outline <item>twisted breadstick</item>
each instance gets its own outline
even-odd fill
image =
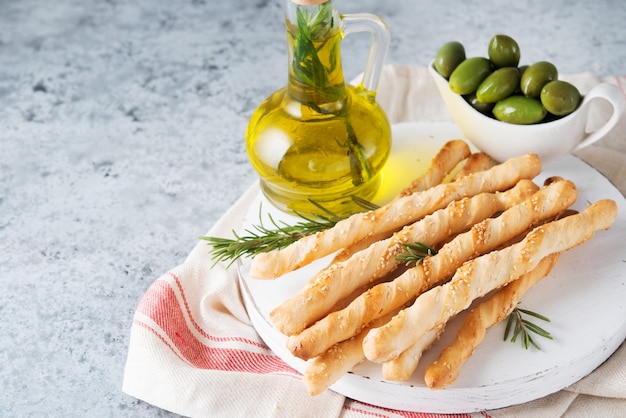
[[[451,183],[441,184],[422,192],[412,194],[396,200],[376,210],[360,213],[340,221],[332,228],[300,239],[282,250],[258,254],[252,261],[250,275],[256,278],[274,278],[303,266],[315,260],[354,243],[374,233],[396,230],[448,205],[452,201],[484,192],[502,191],[511,187],[521,179],[531,179],[541,172],[541,163],[538,156],[532,153],[522,156],[510,159],[486,171],[471,174]]]
[[[382,374],[384,379],[389,380],[402,381],[409,380],[418,366],[423,352],[427,350],[439,337],[445,327],[445,323],[430,330],[421,338],[410,347],[399,355],[396,359],[383,363],[382,368]]]
[[[365,249],[354,254],[345,261],[332,264],[318,273],[305,288],[270,312],[270,317],[275,327],[281,332],[287,335],[292,335],[301,331],[307,326],[330,311],[337,301],[345,297],[359,287],[383,277],[396,269],[400,263],[396,258],[403,250],[402,243],[422,242],[433,246],[446,239],[452,234],[463,232],[473,225],[497,212],[517,204],[537,191],[537,186],[529,180],[522,180],[514,188],[502,193],[484,193],[452,202],[446,208],[436,211],[411,225],[404,228],[388,239],[375,242]]]
[[[333,258],[332,263],[335,263],[345,261],[360,251],[364,250],[374,243],[383,240],[387,239],[392,236],[395,231],[390,231],[379,234],[373,234],[347,247],[340,250],[336,254]]]
[[[374,321],[367,327],[358,334],[351,338],[334,345],[325,352],[311,360],[308,364],[303,374],[303,381],[309,392],[309,394],[313,396],[321,393],[333,384],[354,367],[364,361],[365,357],[362,347],[362,342],[365,336],[370,329],[376,326],[380,326],[389,321],[394,314],[389,314]]]
[[[426,172],[421,176],[417,178],[407,187],[400,192],[396,197],[396,199],[418,192],[426,190],[442,182],[446,175],[450,172],[462,161],[470,156],[471,152],[469,146],[463,140],[451,140],[446,143],[438,152],[432,160],[430,165]]]
[[[330,347],[326,352],[312,360],[307,366],[303,375],[303,381],[310,395],[313,396],[320,394],[338,380],[355,366],[365,360],[365,356],[362,347],[362,341],[365,335],[365,332],[345,341]]]
[[[478,152],[470,155],[466,160],[464,165],[460,169],[452,178],[452,182],[467,175],[473,173],[487,170],[493,167],[497,163],[491,157],[484,153]]]
[[[587,208],[582,212],[535,228],[520,242],[500,250],[486,254],[462,265],[454,275],[450,282],[433,288],[419,296],[413,305],[401,311],[390,321],[382,327],[372,329],[363,341],[363,348],[367,358],[372,361],[382,363],[395,358],[414,343],[430,329],[443,323],[470,305],[473,300],[512,281],[536,267],[540,260],[553,253],[561,252],[581,244],[592,237],[597,230],[608,229],[613,223],[617,215],[617,204],[611,200],[600,200]]]
[[[403,305],[437,283],[450,277],[462,263],[474,257],[492,250],[527,230],[537,222],[555,215],[567,208],[576,200],[577,192],[575,185],[569,181],[558,181],[543,188],[519,204],[509,208],[496,218],[487,219],[473,226],[470,231],[460,234],[440,249],[437,255],[425,258],[420,265],[408,270],[392,281],[378,284],[356,298],[345,308],[329,314],[297,335],[290,336],[287,341],[287,346],[294,355],[305,359],[314,357],[336,343],[354,335],[364,326],[377,317]],[[288,312],[281,312],[285,319],[290,318],[294,322],[301,315],[308,315],[306,311],[314,303],[319,304],[323,302],[306,301],[306,297],[301,297],[297,304],[293,304]],[[337,287],[343,283],[340,279],[331,285]],[[330,286],[331,282],[323,285]]]
[[[487,328],[491,327],[504,319],[511,313],[526,291],[543,278],[547,276],[558,260],[560,253],[555,253],[543,258],[535,268],[504,287],[488,299],[470,311],[456,337],[454,341],[441,352],[437,360],[427,367],[425,373],[425,381],[427,386],[432,389],[441,389],[451,384],[458,378],[461,366],[473,353],[474,349],[481,343],[485,336]],[[404,357],[404,353],[399,357]]]

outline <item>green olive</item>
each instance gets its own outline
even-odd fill
[[[540,97],[543,105],[547,111],[554,115],[560,116],[564,116],[574,111],[578,106],[581,100],[581,95],[577,88],[573,85],[565,81],[560,80],[556,80],[548,83],[542,88]]]
[[[488,103],[479,101],[475,93],[471,93],[464,96],[465,99],[473,108],[486,115],[490,116],[495,103]]]
[[[452,41],[444,44],[437,52],[434,62],[434,66],[437,72],[447,79],[448,79],[454,70],[466,57],[464,46],[460,42]]]
[[[494,36],[490,41],[488,47],[488,54],[489,58],[495,66],[499,68],[504,67],[516,67],[519,63],[521,53],[518,43],[512,38],[509,36],[500,34]]]
[[[476,92],[476,96],[479,101],[487,103],[495,103],[511,95],[519,85],[520,81],[520,75],[517,67],[504,67],[496,70],[488,76],[479,86]]]
[[[536,99],[523,96],[510,96],[494,104],[493,115],[499,120],[504,122],[516,124],[533,124],[541,121],[545,117],[547,113],[541,102]]]
[[[491,72],[491,63],[487,58],[481,57],[473,57],[465,60],[459,64],[450,76],[449,81],[450,88],[455,94],[465,95],[475,92],[480,84]]]
[[[541,93],[541,89],[549,82],[558,79],[558,72],[556,67],[552,63],[545,61],[540,61],[529,66],[522,75],[520,83],[521,89],[524,95],[535,98],[539,97]]]

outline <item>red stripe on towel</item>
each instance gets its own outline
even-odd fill
[[[183,303],[188,316],[192,324],[197,331],[204,337],[213,341],[221,341],[219,342],[233,341],[240,342],[265,349],[269,349],[264,343],[252,340],[242,337],[220,337],[211,335],[205,332],[199,325],[195,320],[192,315],[189,306],[182,284],[178,276],[171,272],[166,273],[175,280],[176,285],[179,290],[182,297]]]
[[[428,413],[407,411],[395,410],[376,406],[353,400],[349,400],[344,406],[344,410],[357,413],[364,416],[379,418],[399,417],[414,418],[472,418],[472,415],[466,414],[448,414]],[[485,418],[491,418],[488,414],[482,413]]]
[[[202,369],[246,372],[259,374],[280,373],[299,375],[296,371],[286,364],[277,356],[272,354],[258,353],[236,348],[213,347],[204,343],[198,339],[187,325],[184,313],[174,291],[169,283],[163,280],[157,280],[150,287],[141,300],[137,310],[150,318],[160,327],[183,357],[188,362],[193,366]],[[256,346],[264,346],[257,342],[237,337],[225,338],[213,336],[200,329],[202,335],[210,341],[228,341],[252,343]],[[196,322],[192,320],[193,326],[199,328]],[[158,336],[157,330],[151,330]],[[167,343],[168,348],[173,349]]]

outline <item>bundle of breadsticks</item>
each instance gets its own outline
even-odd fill
[[[357,214],[340,221],[332,228],[303,238],[282,250],[258,254],[252,261],[250,275],[259,279],[275,278],[335,252],[332,262],[312,277],[305,287],[270,312],[270,318],[277,330],[287,336],[287,346],[292,354],[308,361],[303,380],[311,395],[319,394],[364,360],[382,364],[383,378],[390,380],[407,380],[415,373],[422,354],[439,338],[449,320],[474,305],[454,341],[442,351],[437,360],[425,369],[425,384],[432,389],[444,388],[455,381],[463,364],[482,340],[487,329],[507,317],[530,287],[549,274],[562,252],[579,245],[592,237],[596,231],[610,228],[617,215],[617,204],[610,200],[599,200],[578,213],[569,209],[577,198],[577,188],[570,180],[554,177],[540,186],[532,181],[542,170],[540,159],[532,153],[497,164],[483,153],[473,153],[463,140],[450,140],[438,151],[427,171],[387,204],[377,209]],[[408,268],[399,258],[406,244],[420,243],[436,250]]]

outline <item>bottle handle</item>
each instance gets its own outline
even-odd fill
[[[363,32],[369,32],[372,36],[372,41],[361,84],[367,90],[373,93],[377,91],[379,80],[389,47],[390,41],[390,32],[386,23],[379,17],[375,15],[367,13],[342,14],[343,32],[345,36],[352,33]]]

